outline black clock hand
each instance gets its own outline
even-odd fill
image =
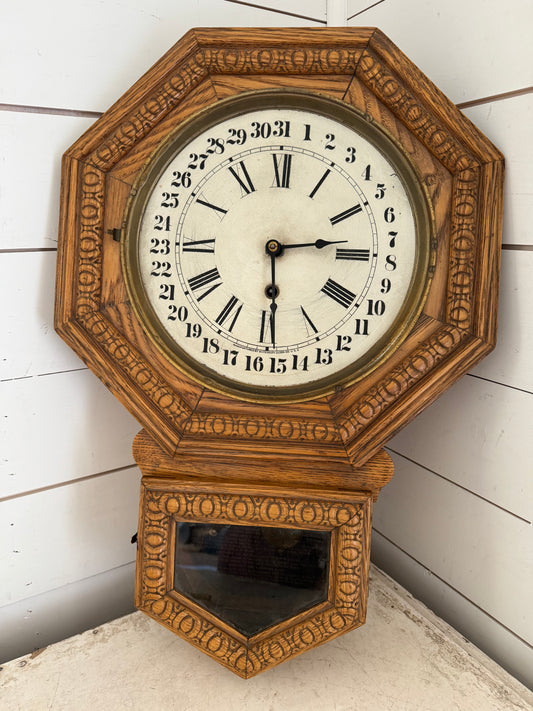
[[[288,244],[281,245],[282,249],[286,249],[306,247],[315,247],[321,249],[332,244],[345,243],[349,240],[339,240],[333,241],[327,240],[319,239],[312,243]]]
[[[270,254],[271,266],[271,279],[270,292],[271,300],[270,309],[271,313],[270,318],[270,326],[271,330],[272,346],[275,347],[275,319],[277,306],[276,302],[277,288],[275,281],[275,274],[276,254],[271,252]]]
[[[266,242],[265,251],[270,256],[271,268],[271,283],[266,292],[271,299],[270,310],[270,323],[272,344],[275,348],[275,327],[276,323],[275,319],[277,306],[276,299],[278,293],[278,289],[276,283],[276,272],[275,274],[276,257],[281,254],[282,250],[280,243],[276,240],[270,240]]]

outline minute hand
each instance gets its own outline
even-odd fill
[[[319,239],[314,242],[307,243],[291,244],[283,244],[282,247],[284,249],[298,248],[307,247],[314,247],[320,249],[332,244],[344,243],[349,240],[340,240],[332,241]]]

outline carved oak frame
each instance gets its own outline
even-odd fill
[[[64,156],[57,275],[56,327],[59,333],[170,455],[178,451],[195,456],[209,454],[236,457],[306,457],[317,453],[360,468],[384,443],[494,347],[495,339],[502,205],[503,157],[492,145],[420,71],[380,31],[373,29],[203,29],[191,30],[95,124]],[[408,337],[389,359],[366,378],[331,395],[304,404],[271,406],[240,402],[204,389],[170,366],[148,340],[129,305],[121,269],[119,240],[126,203],[136,177],[154,148],[182,120],[221,98],[252,90],[272,87],[304,90],[340,99],[354,106],[385,127],[409,155],[431,198],[436,224],[436,270],[423,312]]]
[[[290,490],[274,487],[270,489],[209,482],[182,482],[146,477],[142,481],[136,595],[137,607],[241,677],[248,678],[365,623],[370,545],[371,497],[362,493],[354,494],[300,490],[296,495]],[[270,526],[332,531],[328,599],[251,637],[247,637],[173,589],[173,543],[177,521]]]

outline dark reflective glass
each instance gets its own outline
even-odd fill
[[[331,536],[330,532],[282,528],[204,524],[183,522],[177,524],[174,569],[174,588],[245,635],[250,636],[327,599]]]

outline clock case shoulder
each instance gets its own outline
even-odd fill
[[[372,457],[384,443],[493,348],[495,341],[501,231],[504,162],[501,154],[382,32],[373,28],[318,29],[203,29],[190,30],[67,151],[63,158],[55,317],[56,330],[139,421],[169,456],[183,452],[193,457],[208,453],[255,459],[309,457],[309,463],[328,456],[356,470]],[[367,377],[329,396],[310,401],[279,404],[245,402],[219,394],[191,380],[170,364],[152,344],[131,310],[122,272],[119,240],[127,203],[136,178],[151,154],[177,125],[218,100],[245,92],[271,89],[308,92],[347,103],[384,128],[404,149],[427,191],[435,217],[435,272],[420,318],[398,349]]]

